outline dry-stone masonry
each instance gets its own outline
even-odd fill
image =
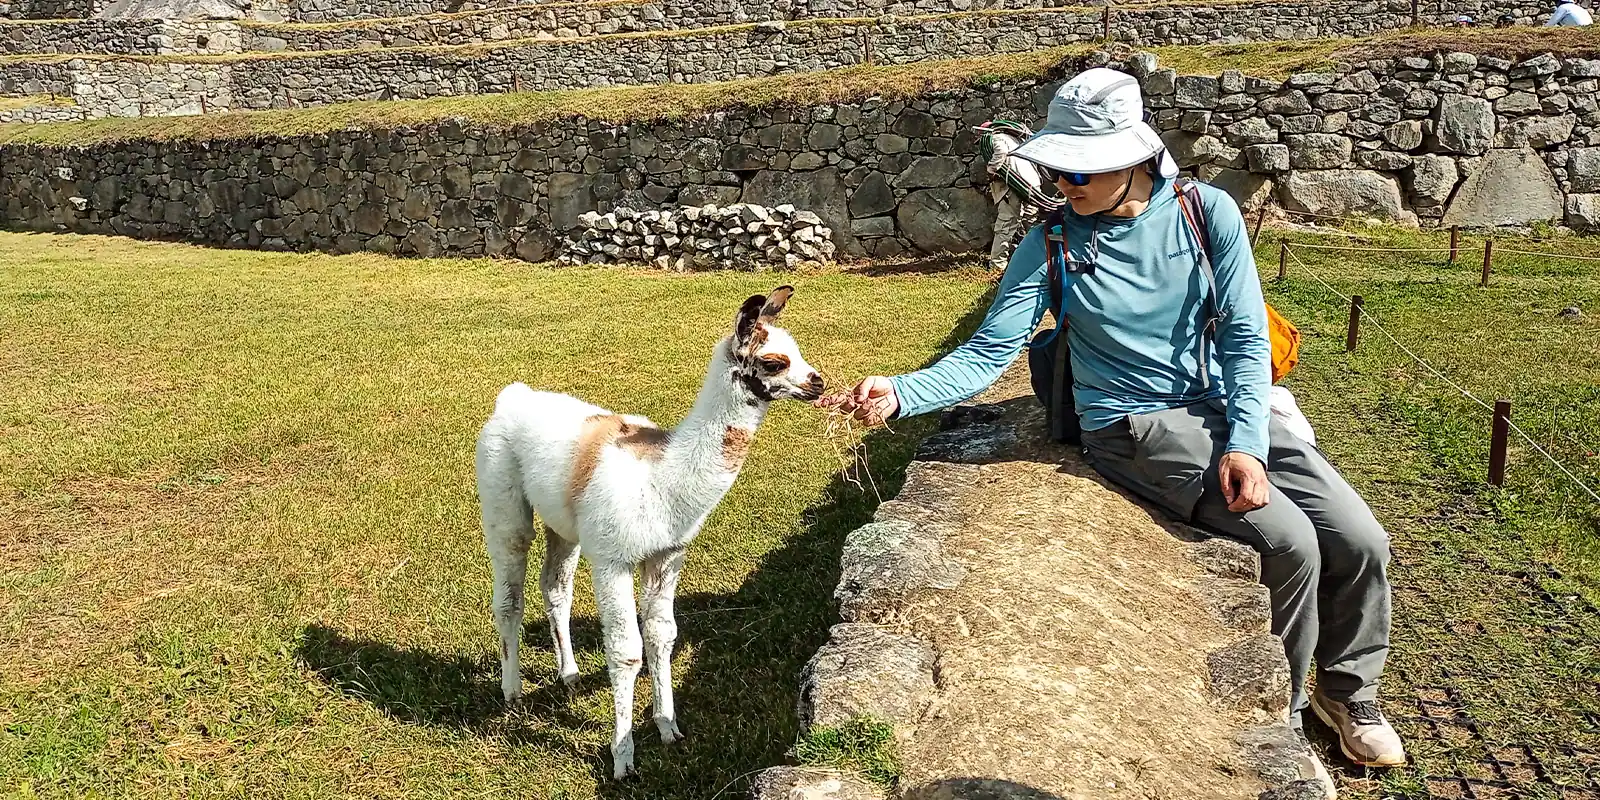
[[[815,213],[786,204],[771,208],[751,203],[738,203],[724,207],[710,205],[661,210],[639,210],[623,207],[604,214],[592,211],[580,215],[577,232],[562,243],[558,264],[607,264],[623,262],[648,262],[659,268],[675,270],[818,266],[835,255],[832,233]]]
[[[175,71],[162,75],[146,60],[94,55],[68,62],[69,80],[54,79],[90,116],[179,113],[306,106],[357,100],[417,98],[597,86],[715,81],[820,70],[865,63],[886,64],[1024,51],[1097,40],[1106,34],[1101,10],[1074,8],[860,20],[773,21],[729,29],[687,30],[667,35],[614,33],[592,38],[557,38],[561,33],[627,31],[696,21],[660,19],[664,6],[619,4],[592,6],[551,6],[549,14],[523,11],[505,18],[485,15],[394,22],[382,27],[277,27],[218,22],[214,36],[185,31],[136,42],[134,52],[157,51]],[[1220,2],[1216,4],[1148,5],[1119,10],[1112,20],[1112,37],[1141,45],[1181,44],[1362,35],[1409,25],[1411,5],[1403,0],[1356,0],[1311,4],[1255,0]],[[55,62],[7,62],[0,71],[0,94],[12,83],[50,81],[62,67]],[[211,53],[232,47],[285,51],[270,57],[182,62],[184,53]],[[117,37],[95,28],[88,37],[64,36],[48,47],[59,50],[83,37],[85,51],[108,49]],[[473,48],[399,47],[405,43],[495,41]],[[43,48],[31,37],[0,36],[0,47]]]
[[[1590,231],[1596,223],[1585,195],[1600,188],[1600,118],[1600,60],[1542,55],[1517,62],[1465,53],[1440,53],[1395,59],[1375,59],[1323,73],[1298,73],[1284,82],[1260,80],[1229,72],[1218,77],[1180,75],[1156,68],[1146,57],[1135,57],[1130,65],[1142,76],[1148,104],[1156,110],[1156,122],[1180,164],[1232,190],[1248,206],[1274,193],[1285,208],[1317,214],[1370,216],[1399,222],[1473,226],[1515,225],[1565,219],[1572,227]]]
[[[416,128],[336,131],[300,137],[209,141],[132,141],[69,149],[0,145],[0,225],[40,230],[64,230],[278,249],[512,256],[547,261],[585,212],[744,203],[793,206],[816,213],[842,255],[986,250],[995,217],[971,127],[994,117],[1038,120],[1057,77],[998,82],[893,102],[871,99],[803,108],[765,108],[625,125],[570,119],[489,131],[451,120]],[[1182,164],[1233,193],[1246,208],[1272,197],[1293,210],[1467,226],[1562,221],[1579,231],[1600,231],[1600,112],[1596,106],[1600,60],[1540,56],[1517,63],[1459,53],[1370,61],[1278,82],[1240,75],[1178,76],[1144,53],[1113,64],[1141,76],[1158,125]],[[1062,66],[1065,72],[1112,61],[1100,52]]]

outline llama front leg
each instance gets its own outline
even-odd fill
[[[684,550],[679,549],[660,554],[644,562],[642,578],[643,590],[643,634],[653,685],[654,719],[664,743],[674,743],[684,738],[676,720],[673,696],[671,662],[677,631],[673,609],[675,590],[684,560]]]
[[[621,779],[633,773],[633,742],[631,734],[635,683],[642,664],[642,647],[634,598],[632,569],[630,565],[606,564],[593,564],[593,577],[609,673],[614,695],[614,711],[615,725],[612,746],[614,778]]]
[[[503,696],[508,702],[520,696],[522,687],[519,659],[520,640],[523,622],[527,558],[532,532],[532,513],[518,494],[508,492],[496,496],[480,490],[484,497],[482,509],[483,532],[493,572],[492,613],[500,640],[501,679]]]
[[[575,683],[578,676],[578,669],[573,651],[570,629],[570,617],[574,580],[580,554],[579,546],[563,538],[552,529],[545,527],[546,553],[540,576],[540,587],[556,653],[559,679],[570,689]]]

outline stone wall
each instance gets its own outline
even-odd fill
[[[984,250],[988,246],[993,216],[971,126],[998,116],[1036,121],[1055,82],[1022,79],[887,103],[875,99],[803,108],[769,108],[625,125],[573,119],[501,130],[470,130],[457,121],[389,131],[342,131],[285,139],[119,143],[67,150],[15,145],[0,147],[0,223],[19,228],[117,234],[245,247],[549,258],[553,244],[585,211],[744,202],[812,209],[832,231],[842,255]],[[1515,64],[1461,54],[1366,62],[1329,73],[1302,73],[1284,82],[1240,76],[1178,76],[1141,53],[1118,65],[1141,77],[1158,126],[1183,164],[1234,193],[1248,207],[1271,195],[1290,209],[1468,226],[1564,219],[1581,230],[1600,226],[1592,217],[1600,189],[1600,60],[1539,57]],[[1062,69],[1109,63],[1110,55],[1097,52]]]
[[[114,144],[70,150],[0,146],[0,223],[17,227],[107,233],[244,247],[516,256],[540,261],[551,256],[555,237],[572,230],[585,211],[749,202],[772,207],[786,203],[818,213],[844,254],[895,254],[912,247],[963,250],[984,246],[994,211],[973,182],[984,180],[970,127],[997,115],[1032,117],[1041,83],[1022,81],[977,88],[949,98],[887,103],[873,100],[803,109],[772,109],[625,126],[579,119],[502,131],[468,131],[458,122],[389,131],[341,131],[292,139]]]
[[[92,20],[59,20],[0,23],[0,55],[57,54],[109,54],[142,55],[237,53],[243,48],[238,24],[229,22],[184,22],[169,20]]]
[[[891,64],[1016,52],[1093,41],[1104,35],[1103,16],[1094,9],[1075,8],[848,22],[780,23],[663,35],[620,35],[549,41],[522,40],[465,48],[370,49],[191,63],[173,72],[155,71],[147,61],[92,57],[75,62],[74,100],[91,115],[119,115],[131,109],[193,109],[187,112],[150,110],[144,113],[197,113],[202,90],[209,108],[220,110],[295,107],[359,100],[396,99],[671,82],[708,82],[819,70],[864,63]],[[1407,0],[1349,0],[1341,5],[1252,1],[1220,5],[1147,6],[1120,10],[1113,19],[1114,36],[1143,44],[1182,44],[1363,35],[1408,25],[1411,9]],[[59,66],[36,61],[3,64],[0,73],[26,79],[30,70],[51,71]],[[217,79],[195,84],[187,77],[199,71],[213,71]],[[616,14],[642,12],[652,6],[615,6]],[[220,35],[206,47],[219,46],[227,37]]]
[[[1157,123],[1180,163],[1231,189],[1248,204],[1273,192],[1288,210],[1335,215],[1364,215],[1399,221],[1485,226],[1567,218],[1570,224],[1587,230],[1596,224],[1579,209],[1593,207],[1591,201],[1575,197],[1600,190],[1600,60],[1541,56],[1518,62],[1463,53],[1367,61],[1335,72],[1296,74],[1283,84],[1226,73],[1219,77],[1183,76],[1155,68],[1148,56],[1134,59]]]
[[[105,4],[100,0],[0,0],[0,19],[81,19],[93,16]]]

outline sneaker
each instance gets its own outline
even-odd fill
[[[1370,767],[1393,767],[1405,765],[1407,759],[1399,736],[1384,717],[1375,701],[1353,701],[1343,703],[1329,699],[1318,692],[1313,692],[1310,704],[1318,718],[1338,734],[1342,752],[1351,762]]]
[[[1297,758],[1300,776],[1300,780],[1313,782],[1321,788],[1323,800],[1336,800],[1337,796],[1336,786],[1330,774],[1310,744],[1302,728],[1295,726],[1294,731],[1301,746],[1301,752]]]

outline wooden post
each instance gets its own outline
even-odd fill
[[[1356,295],[1352,297],[1348,323],[1346,346],[1347,352],[1352,352],[1358,344],[1360,322],[1364,300],[1362,295]]]
[[[1419,0],[1411,0],[1411,26],[1415,27],[1420,24],[1419,4]]]
[[[202,115],[207,114],[209,111],[207,97],[203,92],[199,98],[201,111]]]
[[[1500,399],[1495,402],[1492,428],[1488,483],[1498,487],[1504,485],[1511,406],[1510,400]]]
[[[1108,42],[1111,40],[1111,6],[1109,1],[1103,10],[1103,39]]]
[[[1492,257],[1493,239],[1488,239],[1485,243],[1482,270],[1482,275],[1480,285],[1482,287],[1487,287],[1490,281]]]
[[[1277,280],[1281,281],[1286,279],[1288,250],[1288,243],[1285,241],[1280,243],[1279,263],[1278,268]]]
[[[522,81],[520,73],[513,73],[513,91],[518,93],[522,92]]]
[[[1260,231],[1262,227],[1267,208],[1267,202],[1263,200],[1258,211],[1258,215],[1251,238],[1252,243],[1259,243]]]
[[[1458,225],[1452,225],[1450,231],[1450,252],[1448,264],[1453,266],[1457,262],[1459,243],[1459,236],[1460,230]]]

